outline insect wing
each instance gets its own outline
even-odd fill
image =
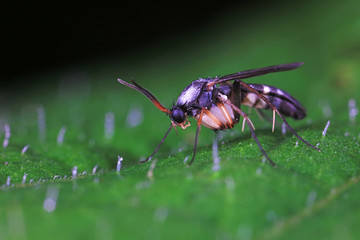
[[[293,63],[278,65],[255,69],[243,71],[227,75],[222,77],[216,78],[214,80],[215,83],[218,83],[233,80],[249,78],[264,75],[270,73],[285,71],[292,70],[297,68],[304,64],[302,63],[304,62],[295,62],[297,63]]]

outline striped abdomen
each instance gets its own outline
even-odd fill
[[[223,130],[224,129],[233,128],[234,126],[238,121],[239,120],[234,118],[234,112],[230,105],[229,105],[225,103],[217,103],[216,105],[214,104],[213,103],[210,109],[204,109],[204,111],[201,124],[208,128],[213,129]],[[199,119],[200,114],[199,114],[194,117],[197,119]]]
[[[267,98],[267,100],[273,104],[277,109],[280,113],[287,117],[291,117],[295,119],[303,119],[306,115],[306,111],[297,100],[293,98],[290,94],[278,88],[261,84],[247,84],[250,86],[262,95]],[[248,89],[241,87],[241,104],[255,108],[265,109],[269,109],[271,107],[254,93],[248,91]]]

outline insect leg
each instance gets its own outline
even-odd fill
[[[260,120],[264,121],[273,122],[273,119],[272,119],[261,110],[262,109],[255,108],[255,111],[260,119]],[[277,121],[275,124],[277,127],[281,127],[281,123],[280,125]],[[250,107],[249,111],[251,109]]]
[[[197,124],[197,128],[195,137],[194,146],[193,155],[191,160],[188,164],[189,167],[193,162],[195,158],[196,154],[197,146],[198,137],[201,127],[202,119],[204,112],[204,108],[203,108],[200,113],[199,120],[198,118]]]
[[[160,147],[163,143],[173,127],[172,123],[170,127],[167,131],[157,147],[156,147],[155,151],[151,154],[151,156],[144,160],[140,161],[140,163],[144,163],[152,159],[155,154],[156,154]]]
[[[272,132],[274,132],[275,125],[275,121],[276,117],[275,119],[276,114],[275,116],[275,112],[273,109],[273,115],[272,128]]]
[[[247,121],[251,124],[252,129],[255,130],[255,127],[249,117],[245,118],[243,118],[242,128],[242,132],[244,132],[245,124],[246,120]]]
[[[246,120],[247,119],[243,118],[242,128],[242,132],[244,132],[245,124]]]
[[[239,80],[240,85],[247,89],[251,92],[255,94],[271,107],[278,115],[282,120],[288,129],[299,139],[307,145],[314,149],[318,151],[320,151],[320,149],[314,146],[306,141],[297,134],[294,129],[292,129],[290,125],[287,122],[285,118],[279,111],[267,98],[262,95],[257,91],[247,84],[242,81]]]
[[[252,136],[257,144],[259,148],[263,154],[269,162],[273,167],[277,167],[276,166],[275,162],[272,161],[267,154],[260,143],[255,134],[252,122],[251,121],[246,114],[233,104],[232,105],[231,101],[220,96],[218,96],[218,99],[224,103],[228,104],[245,119],[250,129]]]

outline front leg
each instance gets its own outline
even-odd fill
[[[200,113],[199,116],[197,123],[197,128],[195,137],[194,146],[193,155],[191,160],[188,164],[189,167],[193,162],[195,158],[197,149],[198,136],[201,128],[202,120],[204,112],[204,108],[203,108]]]

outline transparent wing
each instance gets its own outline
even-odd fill
[[[285,71],[292,70],[297,68],[304,64],[303,62],[297,62],[293,63],[278,65],[255,69],[243,71],[235,73],[220,77],[214,79],[214,81],[211,85],[227,81],[240,79],[244,79],[263,75],[270,73]]]

